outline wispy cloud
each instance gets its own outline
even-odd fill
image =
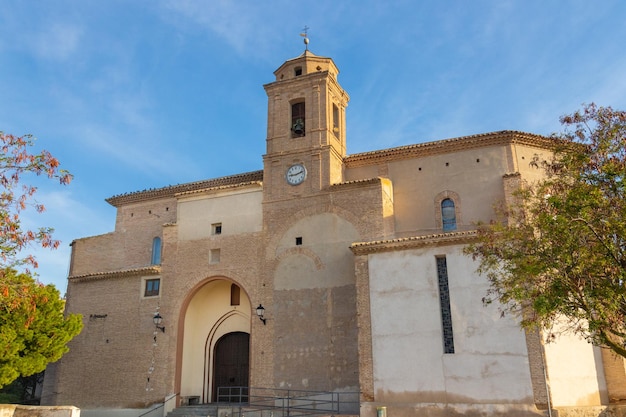
[[[78,49],[83,29],[78,26],[59,22],[55,22],[50,26],[45,28],[41,31],[33,33],[33,36],[28,38],[27,42],[35,54],[41,58],[56,60],[65,60],[73,56]]]

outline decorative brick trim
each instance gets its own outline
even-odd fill
[[[322,261],[318,255],[313,251],[307,248],[299,247],[289,248],[282,252],[276,257],[275,262],[278,264],[284,259],[289,257],[293,255],[301,255],[310,258],[313,262],[317,270],[321,270],[324,269],[324,265]]]
[[[381,178],[373,178],[369,179],[364,179],[351,181],[335,184],[330,185],[329,189],[333,191],[340,189],[344,189],[355,188],[360,186],[377,185],[381,183]]]
[[[441,205],[442,201],[446,199],[450,199],[454,202],[455,210],[455,215],[457,227],[463,224],[462,219],[461,200],[459,194],[453,191],[448,190],[441,192],[435,196],[434,205],[435,217],[437,226],[441,229],[443,228],[442,217]]]
[[[247,182],[207,188],[194,190],[181,192],[175,194],[175,197],[184,197],[197,194],[212,194],[217,193],[221,191],[228,190],[240,189],[251,188],[262,188],[262,181],[251,181]]]
[[[106,272],[98,272],[89,274],[70,276],[67,279],[73,282],[82,282],[115,278],[123,278],[148,275],[159,275],[161,272],[161,266],[153,265],[153,266]]]
[[[474,241],[477,237],[477,232],[473,229],[472,231],[454,232],[411,237],[405,238],[378,241],[353,243],[350,248],[355,255],[364,255],[374,253],[409,249],[423,247],[467,243]]]
[[[470,149],[497,145],[512,144],[519,144],[554,150],[558,144],[563,142],[557,139],[518,131],[511,131],[507,130],[461,137],[406,146],[362,153],[347,156],[344,160],[347,168],[351,168],[393,161],[436,155]]]
[[[131,203],[140,202],[176,196],[176,194],[187,192],[242,184],[261,181],[263,180],[263,171],[255,171],[224,177],[188,183],[165,187],[128,193],[115,196],[105,199],[110,204],[116,207]]]
[[[355,256],[354,260],[356,285],[356,310],[358,313],[356,318],[358,330],[357,335],[359,371],[360,402],[370,402],[375,400],[374,385],[373,354],[372,341],[370,291],[370,286],[369,265],[367,256]]]
[[[326,203],[309,206],[295,213],[283,222],[280,225],[272,234],[267,244],[266,251],[267,257],[275,262],[276,251],[279,243],[282,238],[288,230],[301,220],[310,217],[320,214],[334,214],[345,220],[353,226],[361,236],[363,231],[359,229],[359,218],[353,213],[340,207]]]
[[[542,333],[536,329],[524,329],[526,343],[528,355],[528,362],[535,406],[540,410],[547,410],[551,402],[548,384],[547,380],[548,374],[544,360],[545,352],[542,340]]]

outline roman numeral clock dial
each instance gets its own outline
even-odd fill
[[[285,176],[287,183],[291,185],[298,185],[302,183],[306,179],[307,173],[305,166],[302,164],[294,164],[287,169]]]

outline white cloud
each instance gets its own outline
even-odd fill
[[[38,32],[32,32],[32,36],[27,38],[27,43],[35,54],[40,58],[56,60],[65,60],[73,56],[78,49],[81,37],[83,33],[83,29],[78,26],[60,22],[56,22],[51,25]]]

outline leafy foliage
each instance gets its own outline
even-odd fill
[[[37,262],[31,254],[20,259],[23,250],[29,245],[35,243],[45,248],[57,248],[60,242],[52,238],[52,229],[43,227],[36,230],[23,230],[20,218],[21,212],[31,206],[38,212],[43,212],[46,208],[41,204],[31,201],[37,190],[35,186],[23,184],[22,177],[26,174],[44,175],[51,179],[56,179],[62,184],[69,184],[72,178],[71,174],[60,168],[59,161],[48,152],[44,150],[37,154],[30,153],[28,149],[34,145],[34,139],[29,135],[20,137],[0,132],[0,265],[6,266],[29,265],[37,268]]]
[[[0,271],[0,388],[21,376],[28,376],[43,371],[48,363],[56,361],[68,350],[67,343],[82,330],[82,320],[80,315],[71,315],[65,318],[63,312],[64,302],[60,297],[59,291],[52,285],[44,285],[37,282],[28,274],[18,272],[13,269],[7,268]]]
[[[19,274],[14,268],[20,266],[37,267],[37,262],[33,256],[24,252],[31,244],[38,244],[45,248],[58,248],[59,241],[52,239],[52,228],[40,228],[36,230],[26,230],[22,227],[21,216],[28,207],[33,207],[38,212],[44,211],[45,207],[33,200],[37,187],[23,183],[24,175],[32,174],[58,180],[62,184],[68,184],[72,178],[71,174],[61,169],[58,160],[48,152],[33,153],[29,151],[35,142],[31,136],[18,137],[0,132],[0,388],[21,376],[26,377],[43,371],[48,363],[58,360],[68,349],[66,345],[82,328],[81,316],[75,315],[64,317],[63,312],[64,303],[55,287],[51,285],[45,286],[35,281],[28,271]]]
[[[489,225],[480,225],[477,242],[465,251],[480,261],[479,272],[488,278],[491,286],[485,302],[499,300],[504,311],[522,315],[522,326],[547,329],[551,335],[557,321],[565,319],[566,330],[575,332],[595,344],[607,347],[625,358],[626,322],[626,202],[625,198],[626,160],[626,112],[592,104],[575,113],[561,118],[564,129],[551,160],[534,159],[534,166],[545,171],[543,179],[532,184],[522,183],[512,200],[497,207],[499,221]]]

